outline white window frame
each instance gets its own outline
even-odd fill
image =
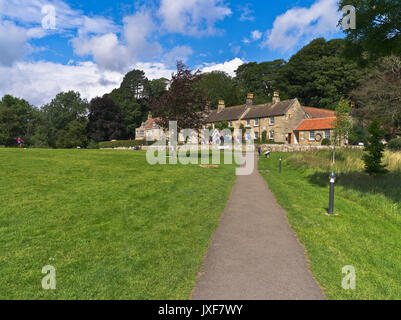
[[[274,137],[275,133],[274,130],[270,130],[269,135],[269,139],[273,141],[274,141]]]
[[[259,119],[255,119],[254,121],[254,125],[255,127],[259,127]]]
[[[246,120],[246,127],[251,127],[251,120]]]
[[[331,139],[331,130],[324,130],[324,138],[327,139]]]
[[[315,138],[316,134],[315,130],[310,130],[309,133],[309,141],[315,141]]]
[[[229,127],[233,127],[233,125],[232,121],[229,121],[228,123]]]
[[[271,125],[271,126],[275,124],[275,117],[270,117],[269,120],[269,125]]]

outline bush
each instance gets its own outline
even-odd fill
[[[90,140],[88,144],[87,149],[99,149],[99,143],[96,142],[92,140]]]
[[[121,140],[117,141],[113,141],[115,142],[110,141],[100,142],[99,144],[99,148],[117,148],[121,147],[130,148],[132,147],[146,145],[146,142],[145,140]],[[153,144],[153,142],[148,142],[147,144],[149,145]]]
[[[401,151],[401,138],[397,138],[392,140],[387,144],[387,148],[392,151]]]
[[[382,173],[386,173],[385,165],[382,164],[383,152],[385,147],[382,141],[384,135],[384,131],[381,127],[380,122],[375,118],[371,123],[368,130],[371,135],[368,140],[368,144],[364,147],[366,152],[363,157],[365,164],[365,171],[371,175],[376,175]]]
[[[262,141],[265,142],[267,141],[267,131],[263,131],[262,134]]]
[[[329,139],[325,138],[324,138],[321,143],[322,146],[330,146],[331,145],[331,141]]]

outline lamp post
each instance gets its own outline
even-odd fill
[[[282,158],[280,155],[279,162],[279,173],[281,173],[282,169]]]
[[[328,214],[331,215],[335,214],[334,213],[334,186],[336,178],[336,176],[334,172],[331,172],[329,176],[330,182],[330,186],[329,203],[329,210]]]

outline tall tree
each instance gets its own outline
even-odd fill
[[[177,73],[173,74],[171,83],[168,92],[153,102],[153,109],[157,115],[161,118],[158,122],[163,128],[169,128],[169,121],[177,121],[177,125],[178,129],[189,129],[200,130],[204,122],[204,114],[207,104],[207,100],[205,94],[202,89],[199,88],[198,82],[200,81],[201,75],[200,71],[192,72],[186,65],[181,62],[177,62]]]
[[[16,145],[18,137],[22,137],[26,144],[30,144],[30,140],[35,130],[38,120],[38,115],[39,111],[25,100],[14,97],[10,95],[5,95],[0,102],[0,144],[11,146]]]
[[[396,55],[401,55],[401,2],[394,0],[354,0],[350,2],[349,0],[339,0],[339,6],[340,10],[346,5],[352,4],[356,10],[356,28],[344,30],[347,35],[346,40],[348,56],[354,57],[363,64],[375,61],[379,58],[393,54]]]
[[[200,78],[198,84],[199,88],[205,93],[207,99],[215,109],[217,107],[219,99],[224,99],[226,106],[231,106],[239,104],[243,102],[237,93],[236,84],[232,78],[226,73],[221,71],[214,71],[207,73],[203,73]]]
[[[57,148],[67,148],[86,147],[88,143],[87,133],[86,132],[86,128],[89,121],[85,118],[81,118],[81,119],[70,122],[65,129],[60,130],[56,144]]]
[[[365,163],[365,171],[371,175],[375,175],[386,172],[385,165],[382,164],[383,152],[385,147],[382,141],[384,137],[384,131],[381,127],[380,123],[375,117],[371,123],[368,129],[370,136],[368,139],[368,143],[365,148],[366,153],[362,156]]]
[[[397,128],[401,129],[401,58],[395,56],[391,56],[380,59],[375,68],[367,72],[360,87],[352,91],[351,95],[356,103],[356,107],[353,111],[353,115],[363,121],[368,121],[376,117],[393,133]]]
[[[335,132],[336,144],[341,146],[344,139],[348,137],[352,129],[352,122],[350,118],[350,113],[351,109],[349,101],[343,98],[341,98],[336,107],[335,110],[336,119],[334,123],[335,128]]]
[[[281,74],[281,82],[283,86],[282,90],[287,91],[291,98],[297,97],[305,105],[315,107],[334,109],[338,101],[358,85],[361,71],[355,62],[351,61],[343,57],[344,44],[344,40],[338,39],[331,40],[326,42],[322,37],[314,40],[295,54],[283,68]]]
[[[64,92],[57,94],[55,98],[48,104],[42,107],[42,110],[44,114],[44,120],[47,130],[48,142],[51,147],[56,147],[59,132],[64,129],[73,121],[79,120],[84,117],[85,117],[88,111],[88,103],[86,99],[82,99],[79,92],[70,91],[68,92]]]
[[[89,114],[88,118],[89,122],[87,128],[88,137],[93,140],[97,142],[106,141],[114,139],[119,139],[123,138],[125,134],[124,129],[122,122],[122,116],[120,108],[116,105],[112,99],[107,97],[102,98],[98,97],[91,100],[89,110]]]
[[[126,74],[122,82],[120,87],[112,91],[111,93],[104,96],[112,99],[116,105],[120,107],[127,138],[134,138],[135,130],[146,118],[148,113],[150,100],[153,98],[157,98],[164,94],[168,83],[168,79],[158,79],[150,81],[146,78],[145,73],[141,70],[134,69]]]
[[[238,95],[243,98],[248,93],[253,93],[255,96],[255,103],[265,103],[273,98],[273,92],[279,89],[283,89],[282,80],[279,73],[285,64],[285,60],[276,60],[274,61],[258,63],[254,62],[241,65],[236,71],[236,75],[235,80],[238,85]],[[286,96],[286,91],[281,90],[281,95],[284,99]]]

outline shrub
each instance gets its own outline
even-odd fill
[[[368,130],[371,135],[368,140],[368,143],[365,148],[366,154],[364,154],[363,159],[365,163],[365,171],[370,175],[374,175],[387,172],[384,165],[382,164],[383,152],[385,147],[382,141],[384,135],[384,131],[381,126],[378,120],[374,119],[370,125]]]
[[[322,146],[330,146],[331,145],[331,141],[329,139],[325,138],[324,138],[321,143]]]
[[[262,134],[262,141],[265,142],[267,141],[267,131],[263,131]]]
[[[100,142],[99,144],[99,148],[115,148],[124,147],[128,148],[137,146],[146,145],[146,142],[145,140],[121,140],[117,141],[113,141],[115,142],[110,141]],[[153,144],[153,142],[148,142],[147,144],[149,145]]]
[[[87,149],[99,149],[99,143],[96,142],[92,140],[90,140],[88,144]]]
[[[397,138],[392,140],[387,144],[388,149],[392,151],[401,151],[401,138]]]

